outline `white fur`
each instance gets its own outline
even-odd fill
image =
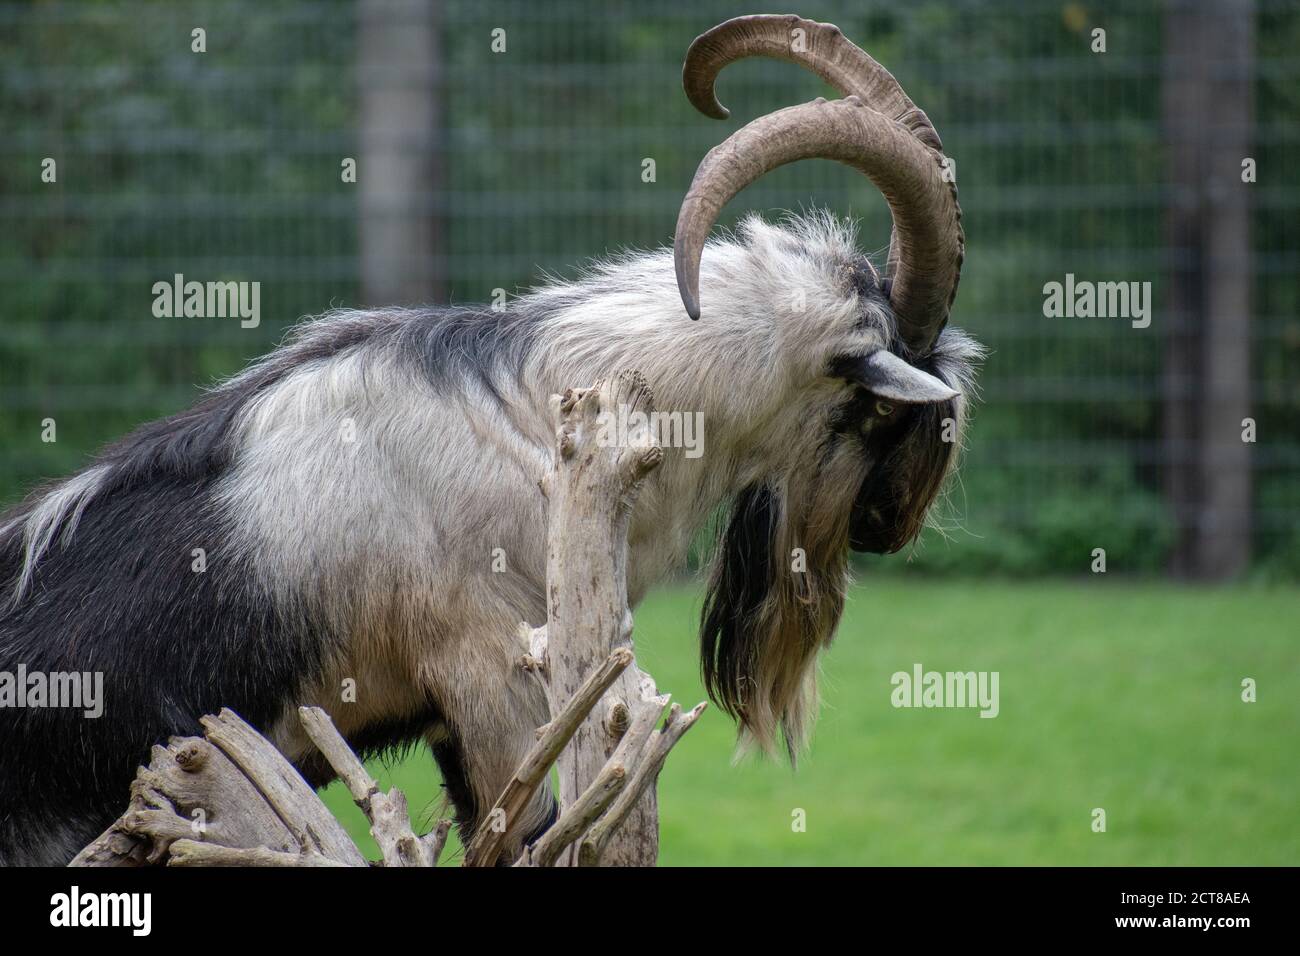
[[[64,529],[60,539],[64,545],[70,542],[83,511],[98,491],[107,473],[107,467],[95,466],[73,476],[49,491],[22,520],[23,524],[24,560],[22,571],[13,589],[12,604],[17,605],[30,587],[36,566],[49,547],[61,525]],[[0,528],[0,537],[10,530],[12,523]]]

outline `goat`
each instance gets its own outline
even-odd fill
[[[353,747],[366,754],[427,741],[467,840],[548,717],[545,700],[518,667],[517,624],[545,622],[545,502],[537,484],[553,460],[549,395],[629,367],[645,374],[659,408],[697,414],[704,425],[702,456],[671,450],[643,487],[629,530],[629,602],[683,565],[693,539],[718,511],[726,510],[701,620],[702,666],[710,693],[739,723],[743,743],[798,752],[815,711],[814,661],[833,636],[844,602],[849,550],[895,552],[914,539],[956,458],[980,347],[947,323],[965,248],[958,205],[935,130],[890,74],[832,26],[789,17],[756,16],[727,21],[694,41],[683,68],[687,97],[708,116],[727,116],[712,92],[718,70],[741,56],[781,57],[813,69],[846,97],[788,108],[751,121],[704,158],[681,208],[673,250],[616,254],[571,281],[550,281],[499,311],[483,307],[333,311],[299,325],[282,345],[181,413],[147,424],[105,449],[80,473],[40,490],[0,518],[0,672],[103,674],[104,716],[93,720],[67,708],[6,706],[0,683],[0,862],[64,863],[117,816],[135,767],[159,740],[196,732],[198,716],[229,706],[269,736],[315,786],[330,775],[292,715],[301,703],[325,707]],[[720,210],[740,189],[773,167],[820,156],[864,172],[888,199],[895,227],[883,276],[858,249],[853,225],[821,212],[772,223],[750,214],[733,233],[705,242]],[[541,791],[511,838],[510,856],[552,822],[555,800]]]

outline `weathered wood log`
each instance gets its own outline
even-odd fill
[[[632,661],[631,650],[619,649],[580,686],[563,710],[544,727],[539,729],[539,738],[487,815],[487,822],[466,854],[466,865],[496,865],[505,842],[515,825],[518,816],[542,782],[579,725],[588,715],[606,690]]]
[[[202,719],[207,738],[182,738],[155,749],[150,766],[139,771],[128,811],[73,861],[72,866],[126,865],[304,867],[365,866],[367,862],[321,801],[272,745],[230,710]],[[607,843],[659,771],[668,750],[697,716],[703,705],[682,719],[676,706],[662,730],[653,729],[666,695],[637,714],[610,758],[581,796],[564,810],[556,824],[514,863],[527,866],[551,866],[580,838],[582,865],[596,865]],[[305,706],[298,711],[303,726],[371,822],[371,831],[388,867],[436,867],[451,821],[443,819],[430,834],[417,838],[410,826],[406,799],[400,790],[381,791],[323,711]],[[498,802],[507,822],[498,830],[486,829],[470,855],[481,863],[497,860],[509,821],[545,777],[576,727],[591,716],[605,691],[633,660],[630,649],[620,648],[597,668],[556,718],[539,730],[539,742]],[[633,796],[619,803],[626,787]]]
[[[629,517],[641,480],[660,463],[663,454],[649,428],[633,426],[622,445],[610,440],[609,416],[618,416],[620,409],[650,415],[653,397],[640,374],[625,371],[590,389],[571,389],[553,403],[558,445],[555,466],[544,487],[548,497],[547,631],[549,680],[555,697],[568,698],[592,663],[614,648],[631,647],[632,618],[627,605],[626,544]],[[569,806],[594,781],[620,741],[599,715],[584,722],[558,765],[560,803]],[[618,843],[606,847],[610,865],[652,865],[658,857],[658,827],[654,791],[648,793]],[[653,707],[658,698],[643,693],[644,675],[632,666],[609,691],[609,705],[598,712],[603,715],[619,704],[628,714]]]
[[[171,849],[179,840],[236,851],[270,851],[247,855],[240,861],[247,865],[284,865],[278,854],[304,857],[301,865],[318,865],[317,858],[340,865],[364,866],[367,862],[343,828],[288,761],[274,746],[228,708],[218,715],[201,718],[206,738],[180,738],[153,749],[150,765],[138,771],[126,813],[72,861],[72,866],[110,866],[166,863],[170,865],[216,865],[239,858],[231,854],[214,854],[187,846],[174,855]]]
[[[627,530],[640,483],[662,461],[662,452],[649,426],[652,403],[649,387],[637,372],[623,372],[589,389],[572,389],[552,399],[557,444],[553,470],[541,483],[548,500],[547,625],[536,629],[521,624],[522,666],[539,681],[551,706],[552,721],[539,732],[539,741],[494,806],[466,857],[466,865],[495,865],[518,815],[555,761],[558,765],[560,816],[556,824],[517,860],[515,865],[652,865],[658,857],[658,827],[654,782],[669,748],[695,722],[704,704],[682,718],[677,707],[661,732],[654,727],[671,697],[659,694],[652,679],[635,667],[632,646],[632,618],[627,602]],[[627,434],[617,434],[617,422],[633,423]]]
[[[640,811],[646,792],[653,793],[652,787],[671,749],[685,732],[694,724],[707,705],[702,702],[684,716],[676,703],[664,727],[656,731],[641,751],[636,771],[605,815],[594,822],[579,849],[578,864],[582,866],[594,866],[603,863],[606,848],[612,840],[621,838],[618,829],[633,814]]]
[[[542,486],[548,498],[547,628],[544,672],[554,699],[568,699],[593,665],[611,651],[632,648],[632,619],[627,600],[627,535],[631,511],[644,478],[660,464],[664,455],[650,426],[653,403],[650,387],[637,371],[623,371],[588,389],[571,389],[551,401],[557,432],[555,467]],[[621,769],[628,781],[612,801],[620,819],[606,824],[603,840],[589,851],[585,862],[609,865],[654,865],[658,852],[658,816],[653,781],[659,770],[648,766],[650,731],[670,698],[659,694],[652,679],[633,664],[609,687],[602,704],[580,725],[558,762],[560,806],[579,807],[609,768]],[[576,862],[572,848],[553,859],[560,864]],[[543,848],[547,863],[554,848],[549,840]]]
[[[300,707],[299,712],[300,719],[308,735],[340,777],[356,802],[371,822],[370,832],[380,849],[385,867],[436,866],[436,857],[428,859],[429,848],[411,830],[406,798],[402,792],[395,788],[386,793],[381,790],[339,733],[326,713],[318,707]]]

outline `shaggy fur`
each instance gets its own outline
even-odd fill
[[[153,743],[198,731],[197,717],[228,705],[265,732],[318,785],[328,774],[297,726],[293,708],[305,703],[324,706],[354,747],[373,753],[423,739],[433,749],[467,839],[547,719],[545,702],[518,667],[517,624],[545,622],[545,505],[536,483],[552,464],[548,395],[624,368],[638,368],[651,383],[659,410],[703,413],[705,454],[694,459],[671,447],[639,497],[629,533],[629,599],[638,603],[652,584],[683,564],[693,538],[720,506],[732,503],[704,618],[704,664],[711,691],[760,745],[770,746],[782,727],[792,754],[812,721],[815,653],[829,642],[842,609],[847,551],[856,526],[898,547],[917,532],[956,446],[934,447],[937,408],[873,423],[865,390],[845,368],[880,348],[901,349],[886,298],[845,223],[818,214],[773,226],[756,217],[705,250],[701,275],[710,307],[699,323],[686,319],[677,295],[670,250],[629,254],[598,264],[576,282],[553,282],[497,311],[477,309],[334,311],[300,326],[281,347],[179,415],[148,424],[104,451],[93,464],[0,517],[0,671],[102,671],[106,713],[95,721],[73,711],[0,708],[0,862],[64,862],[122,811],[131,777]],[[968,394],[976,346],[949,330],[930,356],[905,356]],[[509,850],[550,824],[555,801],[539,793]],[[796,547],[806,552],[806,573],[791,570]],[[192,570],[196,548],[206,555],[206,571]]]

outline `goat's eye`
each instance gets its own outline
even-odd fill
[[[895,406],[885,401],[879,400],[875,402],[874,409],[876,415],[883,418],[889,417],[895,411]]]

